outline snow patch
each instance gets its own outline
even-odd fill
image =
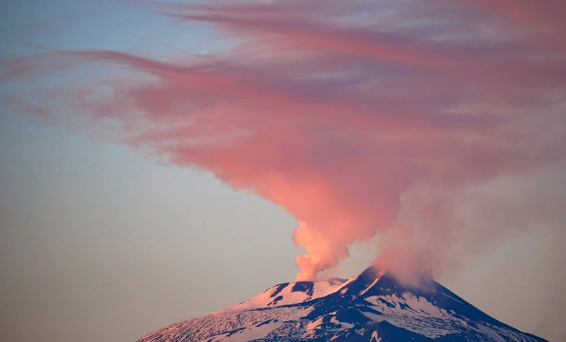
[[[479,325],[477,330],[478,330],[484,334],[488,335],[491,338],[495,341],[500,342],[506,342],[506,340],[500,336],[497,332],[487,326]]]
[[[378,335],[376,331],[375,330],[372,334],[371,339],[370,337],[370,342],[374,341],[377,342],[381,342],[381,338]]]
[[[382,270],[376,275],[374,281],[364,290],[359,294],[362,295],[364,294],[374,286],[381,278],[386,272],[386,270]]]
[[[271,332],[276,329],[280,327],[283,322],[279,320],[274,320],[265,324],[261,324],[258,326],[248,327],[238,332],[228,336],[218,341],[229,342],[245,342],[254,340],[262,338],[266,336]]]

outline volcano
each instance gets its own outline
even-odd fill
[[[171,325],[153,332],[141,338],[136,342],[245,342],[249,341],[266,342],[324,342],[328,341],[343,342],[454,342],[459,341],[496,342],[511,341],[524,342],[547,341],[541,338],[520,331],[489,316],[432,279],[423,280],[419,286],[405,286],[389,272],[371,267],[349,280],[336,278],[324,281],[302,281],[277,285],[249,300],[217,311],[200,318],[193,319]]]

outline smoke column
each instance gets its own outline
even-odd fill
[[[49,121],[127,144],[164,162],[209,171],[235,189],[250,191],[279,205],[299,221],[291,240],[305,252],[294,260],[300,269],[297,280],[314,279],[319,272],[334,267],[349,256],[349,245],[378,236],[378,263],[393,269],[402,277],[442,268],[455,252],[474,250],[509,233],[529,229],[555,229],[564,216],[560,207],[565,202],[566,184],[562,171],[566,160],[566,46],[565,3],[557,0],[534,4],[527,0],[393,1],[278,1],[260,2],[219,1],[187,4],[147,4],[154,10],[179,21],[204,23],[215,33],[217,48],[206,53],[169,57],[141,56],[119,51],[52,51],[7,63],[3,71],[4,80],[47,79],[54,74],[81,75],[69,83],[52,85],[9,99],[12,105]]]

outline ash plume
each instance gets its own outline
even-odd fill
[[[233,188],[250,191],[281,206],[299,221],[291,240],[305,252],[295,258],[300,271],[296,280],[311,279],[348,257],[351,244],[379,236],[378,261],[409,281],[413,274],[450,267],[457,252],[472,252],[513,232],[534,229],[563,229],[555,222],[564,222],[565,184],[563,173],[566,157],[566,29],[562,16],[566,7],[560,0],[533,5],[531,1],[348,1],[287,1],[148,4],[151,8],[178,21],[206,23],[222,47],[199,55],[158,58],[106,50],[54,51],[6,63],[2,77],[7,80],[49,77],[54,72],[82,72],[85,77],[10,98],[12,105],[48,120],[133,146],[167,163],[210,171]]]

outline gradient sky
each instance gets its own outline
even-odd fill
[[[536,3],[527,0],[319,1],[77,1],[6,1],[0,13],[0,271],[0,330],[4,341],[133,341],[152,330],[248,299],[276,283],[330,276],[350,277],[371,264],[375,257],[409,281],[412,274],[431,270],[437,280],[490,315],[517,328],[556,341],[566,340],[566,251],[566,80],[566,5],[557,0]]]

